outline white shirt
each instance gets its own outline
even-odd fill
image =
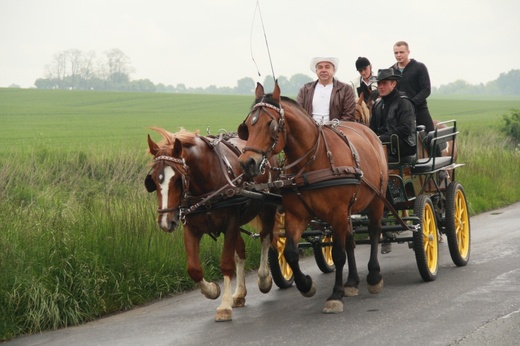
[[[333,87],[333,82],[325,86],[317,82],[314,92],[313,96],[312,105],[313,112],[312,116],[315,121],[319,123],[322,123],[330,120],[329,113],[330,115],[330,100]]]

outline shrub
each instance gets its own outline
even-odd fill
[[[517,144],[520,143],[520,109],[512,109],[509,115],[505,114],[503,116],[504,124],[502,130],[505,134],[513,139]]]

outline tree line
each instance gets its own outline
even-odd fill
[[[71,49],[55,53],[50,63],[45,66],[45,76],[36,80],[34,84],[39,89],[95,90],[178,93],[223,94],[252,94],[257,84],[252,78],[246,77],[238,80],[236,87],[220,87],[213,85],[206,87],[188,87],[182,83],[175,85],[155,84],[148,79],[131,80],[131,74],[136,70],[132,67],[130,58],[119,49],[112,49],[105,52],[99,59],[94,51],[84,52],[78,49]],[[432,88],[432,94],[465,94],[520,95],[520,70],[512,70],[506,73],[502,73],[496,80],[483,84],[474,85],[462,80]],[[289,78],[282,76],[277,77],[279,85],[286,95],[296,95],[303,84],[312,81],[312,78],[304,74],[295,74]],[[264,79],[263,85],[266,90],[271,90],[274,86],[274,79],[272,75],[267,75]]]

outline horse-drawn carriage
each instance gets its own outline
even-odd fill
[[[237,132],[242,141],[224,141],[222,135],[210,141],[195,134],[188,139],[156,128],[163,137],[163,143],[155,143],[149,138],[150,152],[154,157],[152,169],[146,180],[147,190],[157,192],[159,207],[158,225],[165,231],[172,231],[179,223],[183,222],[188,260],[188,272],[206,297],[216,299],[220,294],[219,285],[205,281],[198,256],[198,245],[204,232],[213,236],[224,233],[225,237],[221,267],[224,277],[223,299],[215,317],[216,321],[231,320],[233,306],[243,306],[245,302],[245,287],[243,261],[245,255],[240,226],[259,216],[262,222],[261,241],[261,261],[258,272],[260,290],[265,293],[270,290],[273,278],[278,287],[285,288],[295,283],[302,295],[309,297],[315,294],[317,288],[311,277],[303,274],[299,266],[299,247],[312,247],[318,267],[324,272],[336,272],[334,288],[323,309],[324,313],[337,313],[343,311],[342,297],[357,295],[359,280],[354,254],[355,243],[370,243],[367,281],[369,293],[379,293],[384,286],[377,255],[380,242],[407,242],[413,247],[420,274],[425,281],[435,280],[438,268],[438,243],[440,234],[446,234],[452,259],[457,266],[467,265],[470,252],[470,225],[464,190],[455,179],[456,162],[453,149],[450,155],[440,157],[425,155],[420,150],[416,157],[399,157],[399,148],[389,143],[391,157],[396,153],[397,161],[388,161],[384,148],[377,137],[367,126],[356,123],[335,122],[317,126],[296,102],[281,95],[277,82],[273,94],[265,94],[261,85],[257,86],[255,104]],[[458,133],[455,121],[443,123],[421,141],[430,152],[447,143],[453,146]],[[281,228],[276,226],[277,211],[281,207],[285,213]],[[237,288],[232,295],[230,283],[235,267],[237,272]],[[348,262],[349,268],[347,281],[343,284],[343,266]],[[283,151],[283,164],[279,167],[275,158]],[[362,233],[369,235],[369,240],[359,238]]]

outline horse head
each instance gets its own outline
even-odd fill
[[[247,141],[239,160],[242,169],[245,175],[249,177],[254,177],[263,173],[269,159],[274,155],[282,151],[285,145],[286,137],[286,130],[284,114],[284,110],[281,102],[280,89],[276,80],[274,90],[272,94],[265,94],[263,86],[258,82],[255,93],[256,99],[248,115],[242,124],[238,127],[238,134],[241,139]]]
[[[155,143],[148,134],[148,144],[150,154],[154,156],[151,170],[145,180],[145,186],[148,192],[157,192],[158,204],[158,224],[161,229],[167,232],[170,232],[176,229],[182,216],[180,210],[182,201],[189,188],[188,166],[182,156],[183,150],[181,141],[165,130],[152,128],[163,135],[164,141],[159,144]]]
[[[356,104],[355,116],[356,122],[358,122],[368,126],[370,122],[370,111],[367,105],[364,100],[364,95],[365,94],[361,93]]]

